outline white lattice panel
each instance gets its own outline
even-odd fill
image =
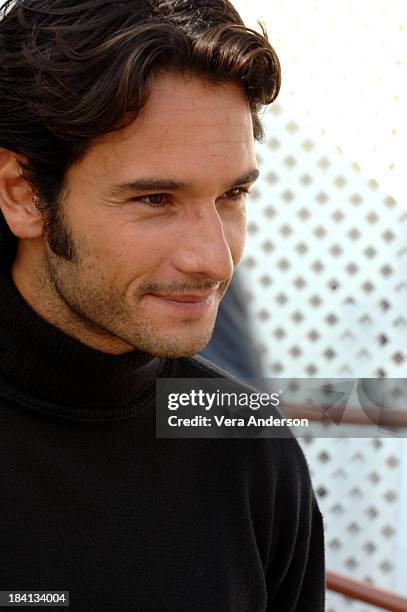
[[[381,191],[376,180],[365,177],[338,153],[328,149],[325,141],[297,125],[288,110],[284,112],[281,105],[274,105],[272,112],[265,116],[268,133],[272,134],[266,145],[258,147],[262,175],[249,201],[247,256],[244,262],[250,287],[250,297],[253,301],[252,309],[263,338],[262,348],[267,373],[271,376],[386,376],[403,377],[407,375],[406,347],[407,343],[407,283],[404,277],[407,259],[407,211],[390,195]]]
[[[333,0],[322,3],[309,0],[279,2],[235,1],[251,25],[259,18],[264,20],[283,67],[283,87],[277,104],[264,117],[268,142],[257,147],[261,176],[248,202],[248,239],[243,268],[247,283],[247,294],[266,377],[407,377],[407,211],[405,199],[405,150],[406,46],[405,37],[407,4],[399,0],[339,3]],[[407,573],[401,562],[407,560],[407,442],[395,439],[315,439],[303,444],[326,527],[327,566],[334,570],[407,595]],[[327,612],[365,612],[377,609],[328,592]],[[406,408],[394,397],[394,407]]]

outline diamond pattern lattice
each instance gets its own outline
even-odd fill
[[[407,258],[407,211],[373,179],[365,178],[356,164],[349,164],[340,152],[330,148],[322,136],[311,135],[292,118],[292,114],[280,104],[264,117],[266,131],[273,136],[257,148],[261,175],[248,202],[248,237],[244,267],[251,315],[256,323],[258,344],[266,377],[407,377],[407,286],[403,272]],[[391,590],[401,589],[394,579],[399,547],[401,457],[404,439],[318,439],[301,440],[311,470],[314,485],[325,520],[328,568]],[[347,610],[358,612],[375,609],[328,592],[327,611],[335,612]]]
[[[265,119],[268,142],[258,148],[262,176],[248,205],[249,235],[244,265],[251,316],[254,320],[266,377],[407,377],[407,285],[405,277],[407,258],[404,157],[407,5],[401,0],[371,0],[368,12],[365,3],[308,0],[294,1],[234,0],[237,7],[254,28],[258,18],[263,19],[282,63],[283,85],[277,104]],[[327,559],[330,568],[407,594],[407,441],[391,439],[316,439],[301,442],[310,465],[326,525]],[[327,612],[364,612],[375,609],[328,592]],[[396,396],[393,407],[407,408]]]

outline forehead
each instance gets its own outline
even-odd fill
[[[129,164],[141,171],[151,171],[152,163],[155,168],[162,167],[179,172],[181,164],[186,171],[196,168],[200,161],[207,164],[222,162],[222,167],[241,165],[246,169],[254,157],[253,129],[250,110],[247,98],[243,90],[236,83],[213,84],[194,76],[164,74],[155,77],[152,83],[150,96],[146,105],[132,123],[119,131],[107,134],[97,140],[87,156],[90,163],[98,158],[101,165],[107,165],[106,170],[116,168],[125,169]]]

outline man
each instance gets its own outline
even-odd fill
[[[225,375],[202,358],[193,357],[210,339],[218,307],[242,254],[245,230],[245,195],[258,173],[252,141],[262,135],[257,111],[277,96],[280,80],[278,60],[266,37],[244,27],[235,9],[225,0],[127,0],[121,3],[104,0],[16,0],[6,3],[0,27],[0,204],[3,217],[1,257],[0,341],[1,482],[0,591],[70,591],[70,608],[83,611],[278,611],[323,609],[324,575],[322,520],[311,485],[306,461],[295,439],[164,439],[155,436],[155,382],[157,378],[211,378]]]

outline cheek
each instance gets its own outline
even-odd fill
[[[170,257],[171,252],[174,248],[174,241],[164,232],[152,231],[152,228],[147,227],[143,224],[123,224],[118,231],[105,232],[97,238],[97,244],[93,243],[94,247],[93,258],[97,258],[100,264],[104,266],[115,285],[126,285],[131,282],[144,280],[153,276],[163,267]]]
[[[245,246],[246,234],[244,231],[235,239],[234,244],[230,246],[232,258],[235,266],[239,263],[243,256]]]
[[[246,208],[243,206],[233,212],[233,214],[225,215],[222,220],[225,239],[229,246],[234,263],[237,264],[242,257],[245,245],[246,235]]]

